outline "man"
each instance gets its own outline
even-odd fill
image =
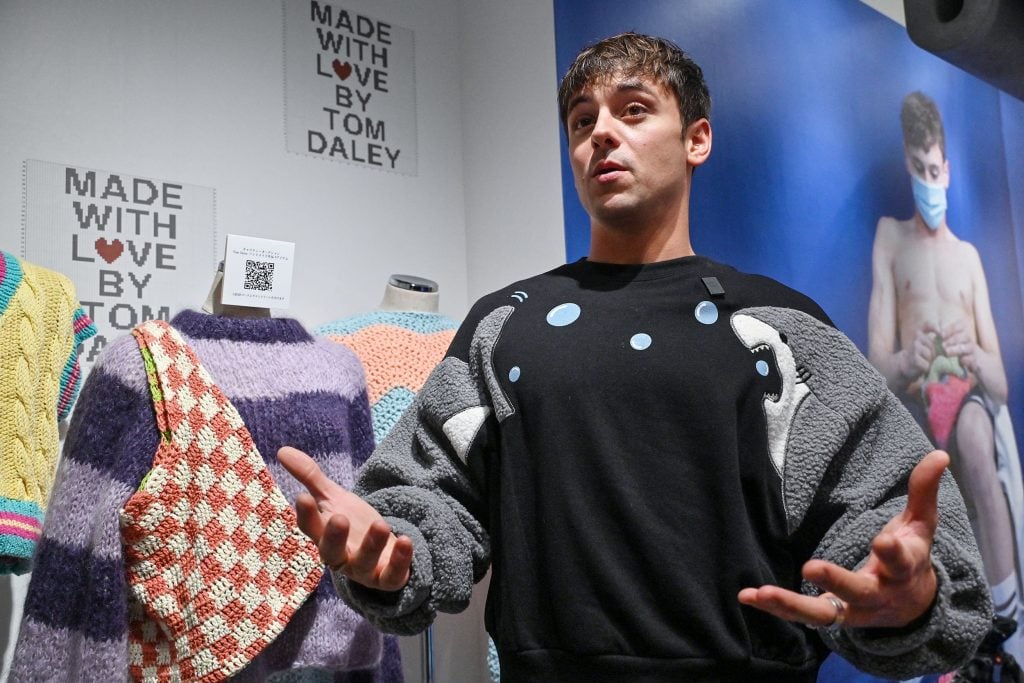
[[[917,91],[904,98],[900,115],[904,141],[904,155],[915,201],[915,214],[906,221],[884,216],[878,223],[873,250],[873,282],[869,314],[869,357],[937,446],[950,451],[951,468],[968,504],[996,610],[998,614],[1017,618],[1018,580],[1014,557],[1014,534],[1010,508],[997,475],[993,415],[1007,400],[1008,387],[990,304],[985,274],[976,248],[953,233],[946,220],[946,193],[951,177],[941,116],[934,101]]]
[[[297,503],[301,526],[318,544],[339,591],[383,629],[406,633],[424,629],[437,612],[464,609],[474,583],[493,565],[486,617],[506,681],[593,681],[812,680],[825,651],[820,637],[864,667],[895,674],[949,668],[968,656],[990,621],[984,578],[943,453],[928,454],[925,440],[873,370],[811,300],[767,278],[751,276],[695,255],[690,244],[688,207],[692,173],[711,153],[710,101],[700,68],[669,41],[630,33],[603,40],[581,52],[560,85],[559,102],[579,198],[591,217],[590,257],[509,286],[478,301],[411,409],[362,470],[356,496],[327,481],[308,456],[283,448],[278,457],[312,492]]]

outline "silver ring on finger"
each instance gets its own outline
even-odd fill
[[[824,596],[835,608],[835,614],[832,621],[824,627],[830,633],[835,634],[841,629],[845,621],[846,615],[846,604],[840,599],[833,595]]]

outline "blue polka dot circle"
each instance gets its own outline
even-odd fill
[[[755,368],[758,374],[762,376],[767,376],[769,373],[769,366],[767,362],[763,360],[758,360],[755,365]]]
[[[510,371],[508,375],[510,382],[514,383],[518,381],[521,375],[521,370],[519,366],[513,366]]]
[[[580,307],[574,303],[563,303],[551,309],[548,313],[546,317],[547,322],[552,326],[561,327],[569,325],[575,322],[579,317],[581,313]]]
[[[647,334],[643,333],[639,333],[632,336],[630,340],[630,346],[634,349],[640,351],[645,350],[651,346],[652,338]]]
[[[697,320],[702,323],[708,325],[714,324],[718,320],[719,314],[718,308],[713,302],[705,300],[699,303],[696,307],[694,313]]]

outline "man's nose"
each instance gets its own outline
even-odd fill
[[[616,147],[618,144],[618,137],[615,126],[615,118],[606,110],[601,110],[598,114],[592,132],[591,140],[592,144],[595,149],[603,147]]]

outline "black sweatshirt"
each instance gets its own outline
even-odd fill
[[[768,278],[748,275],[698,256],[638,266],[577,262],[513,285],[478,301],[411,409],[364,467],[357,490],[415,545],[413,575],[407,588],[389,595],[334,577],[341,592],[383,629],[412,633],[426,627],[436,612],[464,609],[473,582],[494,566],[485,620],[498,648],[504,681],[625,681],[744,680],[757,674],[771,680],[812,680],[826,650],[818,633],[739,604],[738,590],[770,583],[801,591],[800,566],[814,555],[853,567],[867,555],[870,539],[905,503],[905,477],[929,446],[880,378],[812,300]],[[950,478],[942,487],[943,524],[934,553],[941,595],[923,624],[906,632],[849,629],[827,641],[861,667],[898,677],[919,670],[947,670],[966,656],[987,626],[987,591],[959,496]]]

